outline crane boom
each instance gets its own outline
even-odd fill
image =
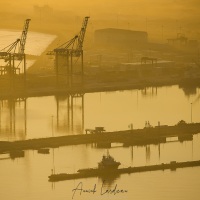
[[[15,52],[17,45],[20,41],[20,39],[17,39],[16,41],[11,44],[0,50],[0,52],[6,51],[6,53],[15,53]],[[10,51],[14,50],[13,51],[13,52]]]
[[[24,25],[24,26],[21,37],[20,42],[19,52],[17,53],[21,54],[24,54],[25,47],[27,34],[29,26],[29,23],[31,19],[26,19]]]
[[[88,22],[89,16],[86,16],[83,21],[81,29],[78,35],[76,35],[70,40],[66,42],[60,46],[56,48],[52,51],[47,52],[47,55],[55,55],[55,52],[59,52],[66,53],[66,52],[73,55],[73,56],[78,57],[82,54],[81,53],[83,45],[85,35]]]
[[[78,37],[78,42],[76,50],[82,50],[83,44],[84,39],[87,26],[88,20],[90,17],[86,16],[83,21],[82,27]]]

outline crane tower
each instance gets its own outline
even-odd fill
[[[24,25],[21,35],[21,38],[16,40],[16,41],[7,46],[0,50],[0,59],[5,62],[1,62],[0,71],[1,78],[2,77],[4,77],[9,80],[10,88],[12,88],[13,89],[16,84],[13,83],[20,82],[21,77],[23,77],[24,83],[25,86],[26,76],[26,56],[24,52],[25,51],[25,47],[26,41],[29,25],[30,19],[26,19]],[[16,81],[13,80],[16,79]]]
[[[18,54],[24,54],[25,47],[27,35],[29,26],[29,23],[31,19],[26,19],[25,21],[23,30],[21,36],[19,50]]]
[[[75,75],[74,71],[75,69],[75,65],[80,57],[81,57],[81,69],[79,72],[79,74],[81,74],[82,83],[83,81],[83,44],[87,27],[88,22],[89,18],[90,17],[86,16],[83,21],[81,29],[79,33],[80,34],[75,35],[72,39],[68,41],[56,48],[52,51],[48,52],[47,55],[55,55],[55,63],[56,75],[57,85],[58,83],[58,76],[60,75],[64,76],[63,75],[67,77],[67,81],[68,85],[72,86],[73,82],[73,76]]]

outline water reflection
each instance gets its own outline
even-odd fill
[[[157,87],[145,87],[145,88],[141,90],[142,97],[143,96],[150,97],[157,96]]]
[[[26,103],[27,99],[25,98],[11,98],[7,100],[0,100],[0,133],[1,137],[6,137],[8,140],[13,138],[18,139],[24,139],[26,138],[27,124],[27,114]]]
[[[44,114],[43,109],[48,108],[48,103],[39,105],[35,99],[29,98],[10,98],[6,100],[0,100],[0,135],[1,139],[6,140],[23,140],[34,137],[29,135],[33,130],[36,138],[36,134],[41,134],[37,130],[40,128],[44,128],[45,124],[45,121],[49,120],[48,133],[48,137],[55,136],[70,134],[82,134],[84,131],[84,94],[70,94],[72,95],[61,96],[59,95],[55,96],[55,108],[56,112],[50,110],[48,111],[54,113],[50,116],[46,109]],[[39,137],[44,137],[45,133],[44,135],[40,135]],[[29,102],[29,106],[27,106],[27,102]],[[32,108],[36,109],[32,112]],[[40,127],[40,122],[43,127]],[[34,103],[32,106],[32,101]]]
[[[112,186],[113,186],[113,184],[117,182],[118,179],[120,179],[120,174],[116,173],[111,173],[107,174],[103,174],[99,176],[99,179],[100,183],[104,183],[103,184],[107,190],[108,189]]]
[[[147,163],[151,160],[150,159],[151,154],[150,147],[148,144],[146,147],[146,161]]]
[[[181,180],[179,184],[183,181],[182,177],[178,174],[183,172],[182,175],[186,174],[185,181],[188,182],[188,176],[191,185],[198,173],[198,168],[178,169],[171,178],[171,171],[159,172],[150,172],[134,174],[123,174],[119,175],[115,174],[108,175],[97,178],[91,178],[60,182],[53,184],[47,184],[48,178],[51,172],[53,151],[49,154],[45,155],[38,154],[37,151],[26,151],[24,158],[17,158],[11,162],[5,159],[8,155],[2,155],[0,158],[2,158],[0,166],[0,172],[2,183],[1,187],[6,189],[6,185],[11,185],[8,187],[14,191],[16,187],[15,180],[21,181],[22,186],[26,187],[27,184],[33,191],[40,193],[45,191],[50,192],[51,188],[53,190],[52,194],[55,200],[61,192],[65,194],[69,192],[70,196],[64,199],[71,199],[71,188],[73,188],[81,181],[83,182],[85,187],[89,186],[88,188],[98,182],[97,188],[100,189],[103,181],[104,181],[104,190],[114,188],[117,183],[119,188],[127,189],[130,193],[133,189],[138,190],[143,187],[144,182],[147,178],[158,186],[164,181],[168,181],[165,187],[168,188],[171,180],[175,175],[177,180]],[[200,156],[199,151],[200,134],[194,136],[194,142],[188,141],[183,143],[179,142],[173,142],[165,143],[160,145],[132,146],[125,148],[124,147],[110,148],[109,151],[114,158],[122,163],[122,167],[129,167],[131,162],[133,166],[143,166],[164,163],[168,163],[173,160],[180,161],[199,160]],[[98,162],[105,150],[97,148],[92,148],[91,145],[79,145],[73,146],[61,147],[57,149],[54,149],[55,157],[55,163],[56,173],[74,173],[79,169],[96,167]],[[191,177],[191,173],[195,170],[197,170],[194,176]],[[27,197],[23,189],[22,193],[25,197],[21,199]],[[161,158],[158,154],[159,148],[161,152]],[[8,179],[8,173],[10,174],[10,178]],[[84,199],[82,195],[80,199]],[[147,156],[150,159],[147,161]],[[131,184],[136,183],[134,186]]]
[[[63,96],[59,95],[55,96],[57,109],[56,117],[56,130],[59,132],[74,132],[81,134],[84,132],[84,94],[77,94],[79,93],[75,94],[67,95]]]
[[[186,97],[187,96],[196,95],[197,93],[197,87],[180,87],[183,91]]]
[[[98,126],[105,127],[106,131],[117,131],[130,129],[130,123],[132,128],[133,129],[142,129],[145,125],[145,121],[150,121],[151,125],[154,126],[160,123],[160,125],[175,125],[178,121],[183,120],[187,122],[191,122],[191,102],[192,104],[192,122],[200,122],[200,116],[198,115],[200,94],[194,95],[190,97],[185,97],[183,93],[176,85],[172,87],[148,88],[142,90],[118,91],[109,93],[105,92],[101,93],[73,94],[60,95],[43,97],[15,98],[0,101],[0,136],[1,140],[11,140],[28,139],[46,137],[58,136],[76,134],[84,134],[84,129],[87,128],[92,129]],[[100,148],[109,148],[111,144],[97,144],[96,146]],[[146,98],[150,96],[154,98]],[[128,146],[132,144],[124,144]]]

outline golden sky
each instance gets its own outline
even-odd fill
[[[35,5],[41,6],[48,5],[53,8],[56,9],[75,12],[75,13],[80,11],[94,13],[92,14],[104,12],[113,13],[117,13],[133,15],[144,15],[155,16],[175,17],[175,16],[184,17],[197,15],[199,16],[200,0],[97,0],[93,1],[89,0],[75,0],[71,1],[65,0],[28,0],[30,1],[22,0],[15,1],[13,0],[1,0],[1,6],[10,10],[9,7],[15,12],[24,12],[28,9],[32,8]],[[182,16],[179,15],[182,13]]]
[[[182,30],[187,35],[195,39],[200,37],[200,0],[94,0],[96,1],[88,0],[75,0],[71,1],[65,0],[20,0],[16,1],[12,0],[1,0],[0,15],[1,13],[1,20],[0,24],[1,28],[17,28],[21,27],[22,21],[27,18],[32,18],[31,29],[43,32],[52,32],[53,29],[46,24],[54,24],[54,30],[58,29],[61,31],[76,32],[81,23],[84,16],[90,16],[90,25],[88,31],[93,31],[100,28],[117,28],[147,31],[149,32],[150,37],[161,37],[162,26],[164,27],[164,31],[166,38],[175,36],[179,30],[178,29]],[[35,12],[34,6],[38,6],[41,8],[41,12]],[[50,13],[44,11],[44,6],[48,6],[51,10]],[[45,31],[43,28],[47,26]]]

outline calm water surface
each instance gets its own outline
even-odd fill
[[[179,120],[184,120],[188,123],[193,122],[200,122],[200,117],[199,113],[200,107],[200,97],[199,88],[196,89],[196,93],[189,96],[184,93],[184,91],[177,86],[173,86],[171,87],[147,88],[147,90],[135,90],[111,92],[93,93],[88,93],[80,97],[62,96],[32,97],[25,99],[18,99],[2,100],[0,106],[0,140],[13,140],[26,139],[74,134],[83,134],[86,127],[92,129],[98,126],[103,126],[107,131],[126,130],[133,124],[133,129],[143,128],[145,124],[145,121],[149,121],[152,126],[157,126],[159,121],[161,125],[175,125]]]
[[[1,179],[0,184],[1,189],[0,194],[1,199],[19,199],[23,200],[28,199],[47,199],[57,200],[72,199],[72,190],[77,186],[79,182],[82,182],[85,189],[93,188],[95,183],[97,186],[97,193],[94,194],[76,193],[74,199],[135,199],[140,200],[147,199],[151,200],[158,199],[180,199],[184,200],[193,199],[198,200],[200,194],[199,190],[200,178],[200,167],[180,169],[173,171],[168,170],[133,174],[126,174],[111,178],[105,177],[104,190],[114,188],[117,183],[117,188],[128,190],[128,193],[115,195],[100,195],[103,180],[100,178],[91,178],[58,182],[53,184],[48,182],[48,176],[54,167],[56,173],[65,172],[73,173],[81,168],[96,167],[102,156],[107,151],[104,149],[99,149],[95,148],[91,145],[85,145],[71,146],[52,149],[49,155],[38,154],[37,151],[30,150],[25,152],[25,157],[13,160],[7,159],[8,155],[1,155],[0,166],[0,175]],[[110,154],[115,157],[116,160],[121,162],[121,167],[147,165],[153,164],[166,163],[174,160],[179,161],[196,160],[200,160],[200,134],[194,136],[193,141],[187,141],[182,143],[176,142],[170,142],[165,144],[144,146],[138,147],[137,146],[124,148],[125,147],[116,147],[109,150]]]
[[[154,126],[158,124],[158,120],[162,124],[175,125],[181,118],[187,122],[200,122],[200,117],[199,112],[200,108],[199,97],[199,89],[194,93],[188,96],[177,86],[171,87],[163,87],[155,89],[124,91],[85,94],[83,97],[73,98],[66,96],[33,97],[19,100],[13,99],[1,101],[0,124],[0,140],[14,140],[84,133],[84,128],[93,128],[96,126],[104,126],[106,130],[110,131],[127,129],[132,122],[134,128],[143,128],[146,120]],[[133,174],[126,174],[116,177],[92,178],[76,180],[64,181],[53,184],[48,182],[48,177],[51,173],[52,168],[57,173],[67,172],[72,173],[82,168],[96,167],[102,156],[107,151],[104,149],[96,148],[94,144],[70,146],[51,149],[49,155],[42,155],[33,150],[25,151],[25,157],[11,160],[7,154],[0,155],[0,199],[4,199],[11,200],[15,199],[26,200],[46,199],[53,200],[59,200],[72,199],[72,190],[82,181],[84,189],[92,189],[96,183],[98,191],[94,194],[81,193],[83,194],[76,193],[74,199],[83,200],[104,199],[153,200],[158,199],[169,200],[187,200],[189,199],[198,200],[200,196],[199,186],[200,184],[200,167],[187,168],[183,169],[149,172]],[[200,160],[200,133],[194,136],[193,141],[186,141],[182,143],[176,141],[158,145],[124,147],[120,144],[113,144],[109,151],[116,160],[121,162],[121,167],[148,165],[154,164],[167,163],[174,160],[179,161]],[[103,179],[105,179],[103,190],[114,188],[116,184],[119,189],[129,190],[127,193],[114,195],[112,194],[101,195],[100,192],[102,185]]]

